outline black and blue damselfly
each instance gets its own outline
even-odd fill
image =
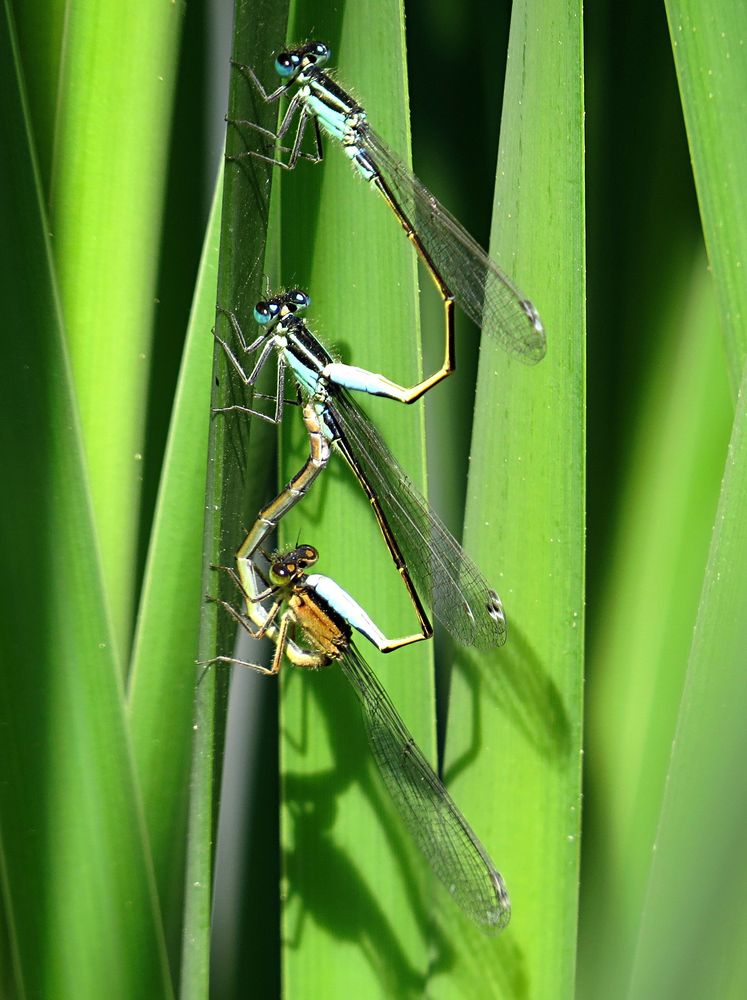
[[[369,499],[383,535],[415,608],[421,631],[397,641],[391,649],[432,636],[432,628],[420,596],[431,604],[436,616],[456,640],[464,644],[487,647],[504,644],[508,630],[501,600],[475,565],[412,484],[373,425],[350,395],[349,389],[400,400],[407,389],[379,374],[335,361],[310,330],[298,312],[309,305],[309,296],[298,288],[257,303],[254,316],[263,328],[261,335],[248,344],[235,314],[227,313],[243,355],[259,354],[249,374],[228,342],[215,335],[244,384],[252,387],[273,352],[278,358],[275,413],[269,416],[244,405],[225,406],[222,411],[247,412],[275,424],[282,419],[285,373],[289,368],[304,396],[303,417],[310,443],[310,458],[277,497],[261,511],[235,556],[242,585],[246,590],[253,558],[283,517],[305,496],[315,479],[327,465],[333,448],[341,452]]]
[[[339,142],[359,175],[378,190],[395,215],[431,275],[444,303],[446,336],[444,360],[440,370],[410,390],[404,401],[410,402],[455,370],[453,307],[455,300],[476,325],[501,344],[508,353],[531,365],[543,359],[546,349],[545,334],[538,312],[507,275],[428,190],[370,126],[366,111],[323,70],[332,53],[323,42],[314,41],[278,54],[274,66],[282,81],[279,87],[268,94],[252,67],[236,64],[256,88],[262,99],[269,104],[294,91],[276,134],[250,121],[235,121],[261,132],[273,143],[281,143],[297,116],[297,129],[289,151],[281,146],[279,152],[288,152],[287,159],[251,151],[238,156],[254,156],[289,170],[295,167],[300,157],[317,162],[323,158],[322,133]],[[314,152],[302,152],[303,137],[310,122],[314,133]]]

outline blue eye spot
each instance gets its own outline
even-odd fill
[[[287,77],[291,75],[295,68],[292,59],[288,53],[282,53],[275,59],[275,69],[278,75],[282,77]]]
[[[264,302],[259,302],[255,307],[253,315],[256,322],[261,325],[267,324],[270,320],[270,309],[268,303]]]

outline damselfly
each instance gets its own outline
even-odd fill
[[[271,668],[221,655],[210,662],[236,663],[270,676],[279,673],[284,656],[296,667],[315,670],[337,662],[361,702],[363,718],[371,750],[384,782],[409,832],[456,903],[486,931],[494,933],[505,927],[510,917],[510,903],[505,885],[487,852],[425,758],[371,668],[352,643],[352,629],[356,629],[380,649],[392,645],[359,604],[334,581],[326,576],[304,572],[318,560],[318,553],[312,546],[302,545],[288,552],[276,555],[270,563],[268,587],[260,591],[254,565],[246,576],[251,590],[245,590],[243,580],[229,570],[237,585],[243,590],[248,614],[243,614],[226,601],[218,601],[253,638],[269,637],[276,643]],[[299,637],[314,648],[308,650],[297,643]],[[261,602],[271,601],[268,611]]]
[[[475,324],[497,340],[509,353],[530,364],[543,358],[546,348],[545,334],[537,310],[498,265],[432,195],[368,123],[367,114],[322,68],[330,58],[330,49],[317,40],[277,55],[274,67],[283,81],[276,90],[267,93],[252,67],[234,64],[250,79],[265,103],[275,102],[296,86],[276,134],[244,119],[234,123],[255,129],[273,142],[281,142],[297,114],[298,122],[293,142],[286,160],[251,151],[238,156],[254,156],[289,170],[295,167],[300,157],[318,163],[323,157],[322,132],[339,141],[359,174],[382,194],[424,263],[441,295],[445,313],[446,340],[443,367],[409,392],[408,403],[455,370],[453,304],[455,300]],[[315,146],[314,153],[302,152],[302,142],[308,123],[313,122]]]
[[[335,362],[297,313],[310,303],[307,294],[297,288],[256,304],[254,316],[265,329],[253,342],[247,343],[235,314],[227,313],[243,355],[258,352],[258,360],[248,375],[227,341],[215,335],[244,384],[252,387],[273,351],[278,355],[275,413],[271,416],[242,405],[225,406],[221,411],[249,412],[275,424],[282,419],[285,371],[289,368],[306,398],[302,413],[310,444],[310,458],[279,495],[261,511],[235,556],[243,588],[248,590],[252,559],[282,517],[305,496],[315,479],[326,466],[334,446],[342,453],[369,499],[383,535],[415,608],[420,632],[396,641],[389,649],[427,638],[433,633],[420,594],[430,601],[437,618],[460,643],[482,646],[502,645],[506,639],[506,620],[499,597],[407,477],[369,419],[349,395],[348,388],[401,401],[404,389],[384,376],[358,367]]]

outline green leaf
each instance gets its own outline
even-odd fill
[[[586,914],[581,976],[585,996],[624,995],[629,979],[679,702],[708,549],[732,415],[732,408],[712,280],[700,247],[694,262],[684,259],[675,278],[662,288],[658,307],[646,310],[645,336],[656,346],[643,396],[629,427],[631,449],[620,497],[620,515],[612,541],[605,580],[598,597],[598,628],[590,644],[587,741],[593,813],[585,846],[585,878],[581,892]]]
[[[168,136],[176,73],[181,20],[180,4],[118,0],[104,5],[72,4],[67,8],[51,187],[51,219],[54,252],[90,479],[95,517],[118,652],[125,663],[132,632],[148,380],[168,151]]]
[[[743,848],[743,834],[747,820],[747,800],[743,778],[743,763],[747,752],[745,662],[747,636],[747,375],[740,391],[684,687],[645,904],[640,924],[630,996],[742,996],[747,986],[747,973],[743,958],[747,872]]]
[[[43,2],[17,2],[12,3],[16,20],[20,60],[24,68],[28,98],[29,115],[36,144],[42,187],[47,205],[49,194],[51,164],[53,153],[55,122],[59,92],[60,70],[65,18],[65,0],[47,0]]]
[[[456,652],[447,744],[447,774],[460,771],[453,790],[506,879],[512,902],[512,922],[497,942],[473,934],[465,940],[459,927],[460,947],[455,965],[432,983],[428,995],[568,997],[574,992],[577,893],[579,857],[584,586],[585,442],[584,118],[581,8],[577,4],[525,1],[513,6],[493,221],[492,252],[537,305],[547,330],[547,356],[533,369],[511,361],[482,336],[464,540],[501,592],[510,626],[506,647],[480,656]]]
[[[210,333],[214,318],[223,174],[220,170],[199,271],[175,399],[144,579],[130,672],[128,717],[154,866],[171,951],[176,951],[176,942],[181,940],[188,784],[191,756],[194,672],[191,668],[197,654],[202,590],[202,538],[210,405],[213,339]]]
[[[93,527],[76,410],[51,259],[39,177],[31,141],[12,18],[6,2],[0,41],[0,124],[6,145],[0,168],[0,278],[4,325],[14,334],[6,338],[0,383],[7,410],[0,428],[0,459],[4,473],[1,527],[6,570],[3,576],[3,696],[0,706],[0,824],[4,908],[12,945],[16,995],[64,998],[99,998],[104,983],[108,997],[171,996],[153,876],[130,759],[121,689]]]
[[[192,760],[181,984],[184,998],[201,998],[208,995],[214,852],[222,761],[228,672],[215,669],[206,672],[197,690]],[[251,512],[259,509],[269,461],[267,434],[256,433],[248,420],[216,417],[210,423],[201,592],[236,602],[236,593],[226,576],[212,571],[211,565],[229,565]],[[260,299],[272,169],[252,159],[229,163],[224,179],[217,303],[220,307],[234,309],[242,316]],[[252,65],[283,42],[287,19],[287,4],[267,0],[237,4],[232,58]],[[232,652],[235,628],[231,619],[213,604],[202,605],[199,650],[201,660]],[[252,119],[272,128],[271,112],[257,101],[242,75],[234,72],[231,79],[229,119]],[[215,348],[212,407],[221,407],[241,399],[241,391],[220,348]],[[227,152],[231,157],[247,149],[238,130],[228,127]],[[229,336],[229,323],[221,315],[215,320],[223,336]]]
[[[744,498],[747,451],[744,435],[745,288],[741,272],[747,240],[747,202],[742,188],[746,154],[733,137],[742,120],[747,68],[744,39],[747,22],[743,8],[726,3],[705,9],[686,2],[669,2],[667,11],[709,260],[714,277],[732,387],[741,387],[683,692],[646,894],[637,931],[631,995],[663,995],[674,992],[696,995],[741,996],[746,984],[741,933],[747,916],[743,903],[747,873],[740,850],[734,850],[747,816],[738,773],[744,752],[744,698],[743,671],[745,582],[744,563]],[[695,886],[683,876],[695,873]]]
[[[667,0],[666,5],[707,251],[717,290],[727,351],[732,389],[739,387],[747,348],[747,284],[744,277],[744,252],[747,245],[747,196],[744,179],[747,174],[747,147],[734,138],[739,135],[744,121],[747,86],[747,7],[741,3],[722,2],[705,6],[694,0]]]
[[[283,777],[284,927],[283,983],[286,995],[399,995],[423,985],[428,961],[427,927],[431,896],[418,857],[374,772],[355,699],[337,669],[313,675],[286,668],[282,681],[281,764]],[[326,141],[324,165],[301,164],[282,180],[282,284],[297,284],[310,292],[309,326],[340,358],[411,385],[420,374],[415,254],[383,200],[356,176],[341,149]],[[319,571],[334,578],[358,600],[390,637],[413,632],[417,621],[365,496],[340,456],[335,456],[304,502],[282,521],[281,539],[311,543],[320,551]],[[330,45],[335,77],[363,103],[373,126],[406,161],[410,158],[402,5],[390,2],[376,5],[346,4],[342,18],[334,3],[297,3],[288,38],[304,39],[313,23],[314,35]],[[424,752],[433,758],[432,644],[423,642],[385,658],[367,645],[362,649]],[[423,404],[407,408],[379,398],[365,407],[413,481],[423,487]],[[281,485],[298,470],[308,454],[308,443],[298,417],[290,413],[284,422]],[[437,344],[442,342],[441,325],[432,332]]]

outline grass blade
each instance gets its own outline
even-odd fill
[[[743,712],[742,653],[744,646],[744,496],[747,455],[744,428],[745,291],[741,271],[747,236],[747,202],[743,190],[744,151],[733,144],[733,129],[739,127],[747,68],[743,42],[747,22],[743,9],[724,4],[706,11],[685,1],[666,4],[707,249],[717,291],[732,387],[742,382],[691,651],[641,922],[631,988],[634,996],[678,990],[697,994],[741,995],[745,984],[740,938],[732,930],[744,926],[743,890],[747,873],[740,854],[731,847],[743,829],[746,812],[737,770],[744,751],[743,727],[734,713]],[[699,883],[696,906],[684,899],[681,873],[685,868],[698,871]],[[718,811],[720,823],[714,828],[711,818]],[[689,908],[683,921],[682,903]]]
[[[742,841],[747,815],[747,799],[742,773],[747,745],[744,722],[747,707],[747,692],[744,681],[744,652],[747,642],[747,377],[740,391],[676,731],[646,900],[639,929],[637,954],[629,996],[636,997],[686,995],[741,996],[747,986],[743,957],[744,893],[747,877]]]
[[[283,678],[281,759],[284,802],[282,815],[285,883],[283,984],[286,995],[405,995],[422,988],[426,968],[429,900],[416,855],[374,774],[356,702],[337,670],[308,676],[288,670]],[[282,282],[307,288],[313,298],[309,326],[344,359],[404,381],[416,378],[419,364],[415,255],[382,201],[356,178],[340,149],[327,142],[323,166],[303,165],[282,180]],[[413,631],[414,615],[363,494],[340,458],[334,455],[329,469],[304,502],[283,523],[282,539],[313,543],[321,553],[320,570],[344,585],[391,636]],[[408,114],[402,10],[400,3],[338,5],[297,2],[289,38],[319,37],[332,47],[334,72],[365,106],[373,126],[398,151],[409,158]],[[425,643],[383,659],[371,648],[362,649],[427,756],[433,752],[432,652]],[[372,400],[368,410],[414,482],[423,484],[423,428],[421,407],[403,408],[385,400]],[[284,425],[281,483],[299,468],[309,450],[298,425],[288,417]]]
[[[65,14],[65,0],[52,0],[44,3],[14,3],[14,10],[21,61],[24,65],[30,118],[35,138],[42,188],[45,194],[45,204],[48,203],[51,167],[60,75],[60,66]]]
[[[0,39],[0,118],[8,152],[2,157],[0,275],[5,324],[24,335],[7,338],[1,381],[7,409],[0,435],[0,453],[7,478],[2,499],[2,545],[10,570],[3,575],[4,696],[0,705],[0,812],[4,902],[13,945],[17,991],[20,995],[99,998],[103,982],[110,997],[171,996],[153,880],[130,760],[121,691],[94,534],[76,412],[47,235],[48,231],[20,79],[12,18],[6,2]]]
[[[731,396],[725,369],[713,284],[701,248],[693,264],[683,260],[678,279],[668,284],[658,307],[645,310],[650,320],[643,333],[658,351],[647,370],[648,382],[629,431],[631,442],[617,524],[597,613],[599,625],[590,647],[587,760],[589,772],[585,817],[589,832],[584,858],[581,976],[584,997],[624,995],[627,990],[678,707],[706,560],[732,415]]]
[[[191,752],[194,675],[192,668],[198,647],[199,611],[202,600],[202,537],[213,346],[210,331],[214,316],[223,174],[220,170],[197,281],[163,468],[142,592],[130,672],[128,718],[158,887],[172,956],[180,939],[184,885],[184,852],[188,787]]]
[[[209,670],[197,690],[192,765],[181,985],[183,998],[203,998],[209,994],[210,940],[214,853],[222,757],[228,671]],[[230,564],[247,518],[246,511],[259,509],[269,457],[265,451],[268,435],[249,433],[249,420],[212,419],[208,447],[208,471],[203,548],[202,593],[216,594],[220,585],[222,597],[234,601],[236,596],[221,574],[214,573],[209,566]],[[233,162],[225,172],[218,282],[218,304],[244,315],[260,297],[272,174],[270,167],[246,159],[239,164]],[[263,55],[283,42],[287,19],[286,2],[238,2],[235,13],[233,59],[257,64]],[[201,660],[233,649],[234,627],[212,604],[202,606],[199,653]],[[229,119],[252,119],[272,128],[271,112],[265,107],[253,105],[251,92],[239,73],[232,74]],[[233,380],[221,350],[214,354],[212,407],[221,407],[240,397],[240,390]],[[231,156],[247,149],[236,129],[227,129],[227,151]]]
[[[86,450],[96,522],[118,649],[123,663],[131,641],[133,615],[148,379],[143,376],[144,364],[150,356],[168,150],[168,141],[181,22],[181,6],[173,3],[141,3],[118,2],[102,5],[68,4],[51,184],[51,216],[58,278]]]
[[[733,391],[739,386],[747,350],[747,284],[744,279],[744,250],[747,245],[747,196],[743,179],[747,176],[747,147],[733,139],[739,134],[744,118],[744,94],[747,87],[747,53],[744,40],[747,35],[747,9],[744,5],[722,2],[704,7],[693,0],[667,0],[666,5],[707,251],[717,290]]]
[[[482,339],[464,539],[496,581],[509,617],[509,639],[502,651],[478,657],[457,653],[450,705],[447,758],[455,794],[484,838],[507,882],[513,905],[512,923],[495,943],[473,934],[462,942],[457,963],[430,986],[433,996],[475,995],[552,997],[571,996],[574,990],[580,808],[580,762],[583,656],[584,558],[584,345],[585,303],[582,19],[578,4],[526,2],[513,6],[493,223],[493,252],[537,304],[547,330],[548,356],[534,369],[512,363]]]

